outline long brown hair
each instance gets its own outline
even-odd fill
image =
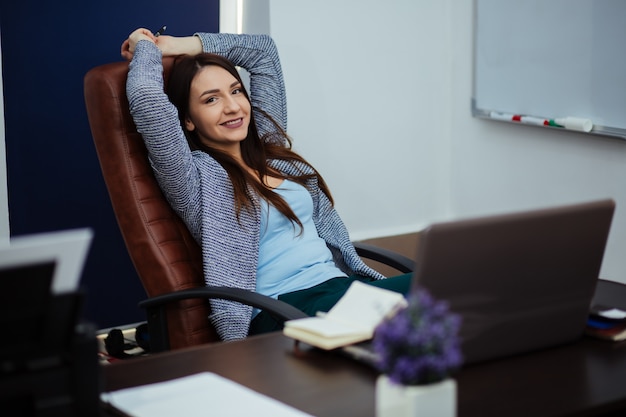
[[[260,137],[257,128],[254,113],[252,111],[247,136],[241,143],[242,158],[246,164],[258,174],[257,179],[227,153],[208,146],[200,140],[196,131],[188,131],[185,127],[185,121],[189,114],[189,104],[191,83],[201,68],[211,65],[218,66],[226,70],[240,82],[245,97],[250,101],[249,95],[235,66],[227,59],[219,55],[207,53],[202,53],[194,56],[183,55],[176,58],[166,87],[166,92],[171,102],[177,107],[180,121],[191,148],[208,153],[226,170],[233,185],[237,218],[243,209],[252,211],[255,205],[255,199],[250,192],[250,188],[293,222],[302,227],[302,223],[282,197],[264,184],[263,179],[268,175],[291,180],[307,187],[307,180],[316,179],[321,190],[334,203],[327,185],[321,175],[303,158],[291,149],[291,140],[286,133],[266,112],[258,108],[252,108],[271,121],[276,130]],[[296,175],[288,175],[271,168],[269,161],[278,160],[289,162],[295,169]]]

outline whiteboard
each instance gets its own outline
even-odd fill
[[[475,117],[489,117],[494,112],[550,119],[573,117],[589,119],[593,124],[592,133],[626,138],[626,0],[475,0],[474,89],[472,108]]]

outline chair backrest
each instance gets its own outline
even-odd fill
[[[118,223],[128,251],[148,296],[152,297],[174,291],[204,286],[202,267],[201,250],[183,222],[172,209],[159,188],[147,158],[147,151],[130,115],[125,88],[128,69],[128,62],[118,62],[95,67],[87,73],[84,80],[84,90],[87,112],[94,142],[104,178]],[[209,307],[206,301],[196,299],[173,303],[168,309],[167,315],[171,349],[175,349],[220,340],[208,319]],[[165,80],[172,65],[173,59],[163,59]]]

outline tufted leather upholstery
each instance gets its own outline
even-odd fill
[[[104,178],[119,226],[129,253],[146,292],[149,297],[186,289],[204,286],[200,248],[182,221],[168,204],[155,179],[147,159],[147,151],[129,113],[125,89],[128,65],[125,61],[95,67],[87,73],[84,80],[84,92],[88,116],[93,138]],[[181,300],[167,306],[167,318],[170,348],[175,349],[220,340],[208,320],[209,304],[203,299]],[[163,63],[166,76],[174,60],[166,58]]]

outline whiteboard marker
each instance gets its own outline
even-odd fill
[[[501,113],[492,111],[491,113],[490,111],[489,117],[496,120],[509,121],[513,121],[513,117],[516,115],[511,114]]]
[[[564,118],[559,118],[555,119],[556,123],[563,126],[567,129],[585,132],[589,132],[593,129],[593,124],[591,120],[582,118],[570,117],[566,117]]]
[[[543,118],[534,117],[530,116],[520,116],[519,118],[519,122],[526,124],[545,126],[549,126],[549,121]]]
[[[497,112],[490,112],[489,117],[495,120],[518,122],[524,124],[555,127],[564,128],[570,130],[585,132],[590,132],[593,127],[593,122],[589,119],[573,117],[568,117],[552,119],[548,119],[544,118]]]
[[[496,112],[490,112],[490,118],[497,120],[507,121],[514,122],[518,122],[524,124],[543,126],[564,127],[560,125],[553,120],[537,117],[512,114]]]

